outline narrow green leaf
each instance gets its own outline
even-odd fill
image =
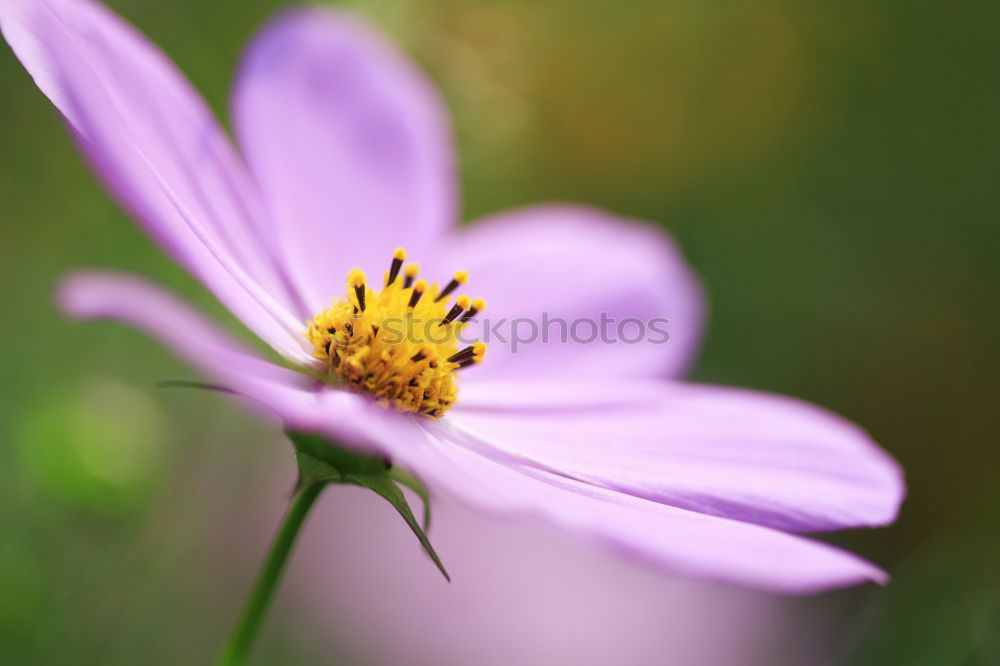
[[[392,468],[388,461],[379,456],[363,453],[336,445],[322,436],[305,433],[285,431],[295,447],[299,470],[299,489],[315,483],[351,484],[366,488],[381,496],[393,506],[414,533],[426,553],[450,583],[450,577],[426,535],[430,522],[430,504],[429,493],[425,485],[409,472],[399,468]],[[423,504],[423,526],[416,520],[404,494],[397,483],[408,487],[419,496]]]
[[[424,483],[414,475],[405,469],[398,467],[394,467],[389,470],[388,475],[391,479],[413,491],[421,500],[423,509],[422,516],[422,525],[424,532],[429,531],[431,520],[431,508],[429,491]]]
[[[322,461],[336,470],[342,475],[350,473],[367,474],[384,474],[389,466],[386,460],[379,456],[366,453],[336,445],[322,436],[292,431],[286,431],[297,452],[304,453],[318,460]]]
[[[335,482],[341,479],[342,475],[337,469],[325,462],[307,453],[297,450],[295,454],[299,476],[297,481],[296,488],[301,489],[318,482]]]
[[[378,475],[353,474],[345,475],[339,483],[352,483],[370,489],[384,498],[394,507],[416,536],[426,553],[438,568],[449,583],[450,577],[428,538],[413,514],[405,497],[400,489],[386,473]]]

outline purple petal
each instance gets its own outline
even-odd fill
[[[260,203],[228,140],[200,98],[171,63],[139,33],[102,6],[88,0],[10,0],[0,5],[0,23],[5,37],[41,89],[62,112],[80,144],[106,184],[162,245],[207,285],[242,321],[289,359],[302,361],[307,357],[301,339],[302,317],[290,315],[293,305],[272,257],[267,254],[258,236]]]
[[[605,545],[633,559],[676,572],[787,593],[806,593],[869,581],[884,583],[888,576],[876,566],[840,549],[766,527],[684,510],[530,468],[511,468],[476,453],[453,441],[445,423],[429,424],[428,431],[443,438],[414,443],[411,460],[419,459],[423,466],[415,468],[429,481],[482,508],[531,515],[557,524],[584,539]]]
[[[287,582],[297,601],[308,605],[303,616],[329,651],[349,644],[354,664],[432,664],[436,666],[613,666],[743,666],[760,665],[759,644],[787,623],[781,600],[727,586],[701,584],[637,567],[541,524],[496,519],[443,495],[434,497],[432,539],[453,577],[445,589],[438,573],[419,553],[412,537],[378,497],[346,488],[332,489],[312,516]],[[279,515],[258,516],[261,549]],[[270,500],[285,489],[276,486],[258,494]],[[372,589],[393,590],[391,595],[371,594]]]
[[[452,144],[446,113],[431,84],[405,57],[358,18],[344,11],[309,8],[287,12],[266,27],[249,48],[233,95],[234,122],[241,147],[263,191],[274,218],[273,237],[313,309],[319,310],[341,293],[348,270],[358,265],[379,281],[396,246],[404,245],[418,262],[426,249],[453,221],[455,204]]]
[[[460,430],[486,445],[576,479],[676,507],[787,530],[804,531],[883,525],[894,521],[905,490],[899,467],[856,426],[822,409],[794,399],[744,390],[651,380],[612,383],[604,382],[491,384],[470,382],[463,390],[460,403],[448,416]]]
[[[188,306],[162,290],[137,278],[110,273],[90,272],[72,275],[60,286],[59,299],[64,310],[71,315],[83,319],[104,318],[122,321],[138,328],[159,340],[210,380],[251,401],[256,408],[277,417],[287,426],[305,431],[321,432],[344,445],[373,450],[382,450],[380,442],[406,442],[405,434],[397,435],[394,416],[357,394],[333,390],[317,390],[316,383],[305,374],[282,368],[260,359]],[[408,420],[403,419],[402,428],[410,427]]]
[[[587,207],[550,205],[511,211],[484,220],[459,233],[434,266],[438,271],[469,270],[469,293],[486,298],[487,310],[478,327],[466,332],[471,336],[477,333],[490,344],[487,362],[473,371],[475,379],[553,378],[565,379],[603,377],[678,376],[691,364],[700,339],[703,316],[703,295],[697,279],[668,237],[646,225],[626,221]],[[494,333],[486,334],[484,324],[504,319],[509,323],[495,330],[511,344],[504,344]],[[513,346],[514,339],[523,340],[534,340]],[[510,323],[517,318],[527,319],[519,324]]]

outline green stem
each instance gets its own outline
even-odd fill
[[[284,568],[306,516],[326,485],[325,481],[313,481],[298,489],[275,537],[265,562],[239,620],[219,661],[217,666],[240,666],[244,664],[272,600]]]

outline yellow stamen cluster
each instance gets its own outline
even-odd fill
[[[347,277],[347,294],[312,319],[305,334],[312,346],[325,380],[371,394],[382,405],[435,418],[442,416],[454,403],[457,396],[456,371],[484,360],[486,345],[480,341],[459,350],[457,335],[470,319],[485,310],[485,301],[461,295],[449,307],[449,295],[468,281],[468,272],[458,271],[444,287],[416,279],[420,269],[414,262],[403,267],[406,256],[404,248],[397,248],[384,278],[384,287],[379,293],[370,288],[362,271],[354,268]]]

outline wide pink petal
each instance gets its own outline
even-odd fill
[[[249,47],[234,91],[233,118],[239,141],[273,216],[272,237],[313,309],[320,309],[342,293],[348,269],[359,265],[378,283],[395,247],[403,245],[418,261],[428,247],[453,220],[455,204],[453,149],[445,110],[432,85],[403,55],[354,15],[341,10],[307,8],[288,11],[268,25]]]
[[[8,0],[0,4],[0,29],[41,89],[62,112],[80,144],[104,182],[165,249],[203,281],[242,321],[289,359],[300,361],[306,358],[300,334],[302,314],[293,315],[296,306],[272,257],[267,253],[258,236],[260,203],[228,140],[201,99],[166,57],[140,34],[100,4],[86,0]]]
[[[894,520],[905,491],[900,468],[862,430],[830,412],[794,399],[752,391],[655,380],[621,382],[524,383],[469,383],[463,389],[460,404],[448,414],[450,422],[473,439],[507,454],[582,481],[689,510],[785,529],[805,531],[884,525]]]
[[[703,295],[698,281],[668,236],[648,225],[627,221],[587,207],[563,205],[547,205],[506,212],[481,221],[459,232],[446,246],[434,266],[439,275],[429,276],[447,281],[452,270],[465,269],[470,273],[468,293],[486,298],[488,311],[466,334],[481,337],[489,343],[488,361],[470,373],[470,379],[586,378],[601,377],[678,376],[692,363],[700,340],[703,318]]]
[[[822,543],[753,524],[689,511],[584,483],[529,467],[517,467],[501,464],[463,446],[461,435],[456,438],[445,423],[428,423],[428,439],[411,443],[408,462],[433,485],[485,509],[537,517],[556,524],[583,539],[611,548],[625,556],[673,572],[788,593],[807,593],[869,581],[884,583],[888,576],[879,568],[847,552]]]

